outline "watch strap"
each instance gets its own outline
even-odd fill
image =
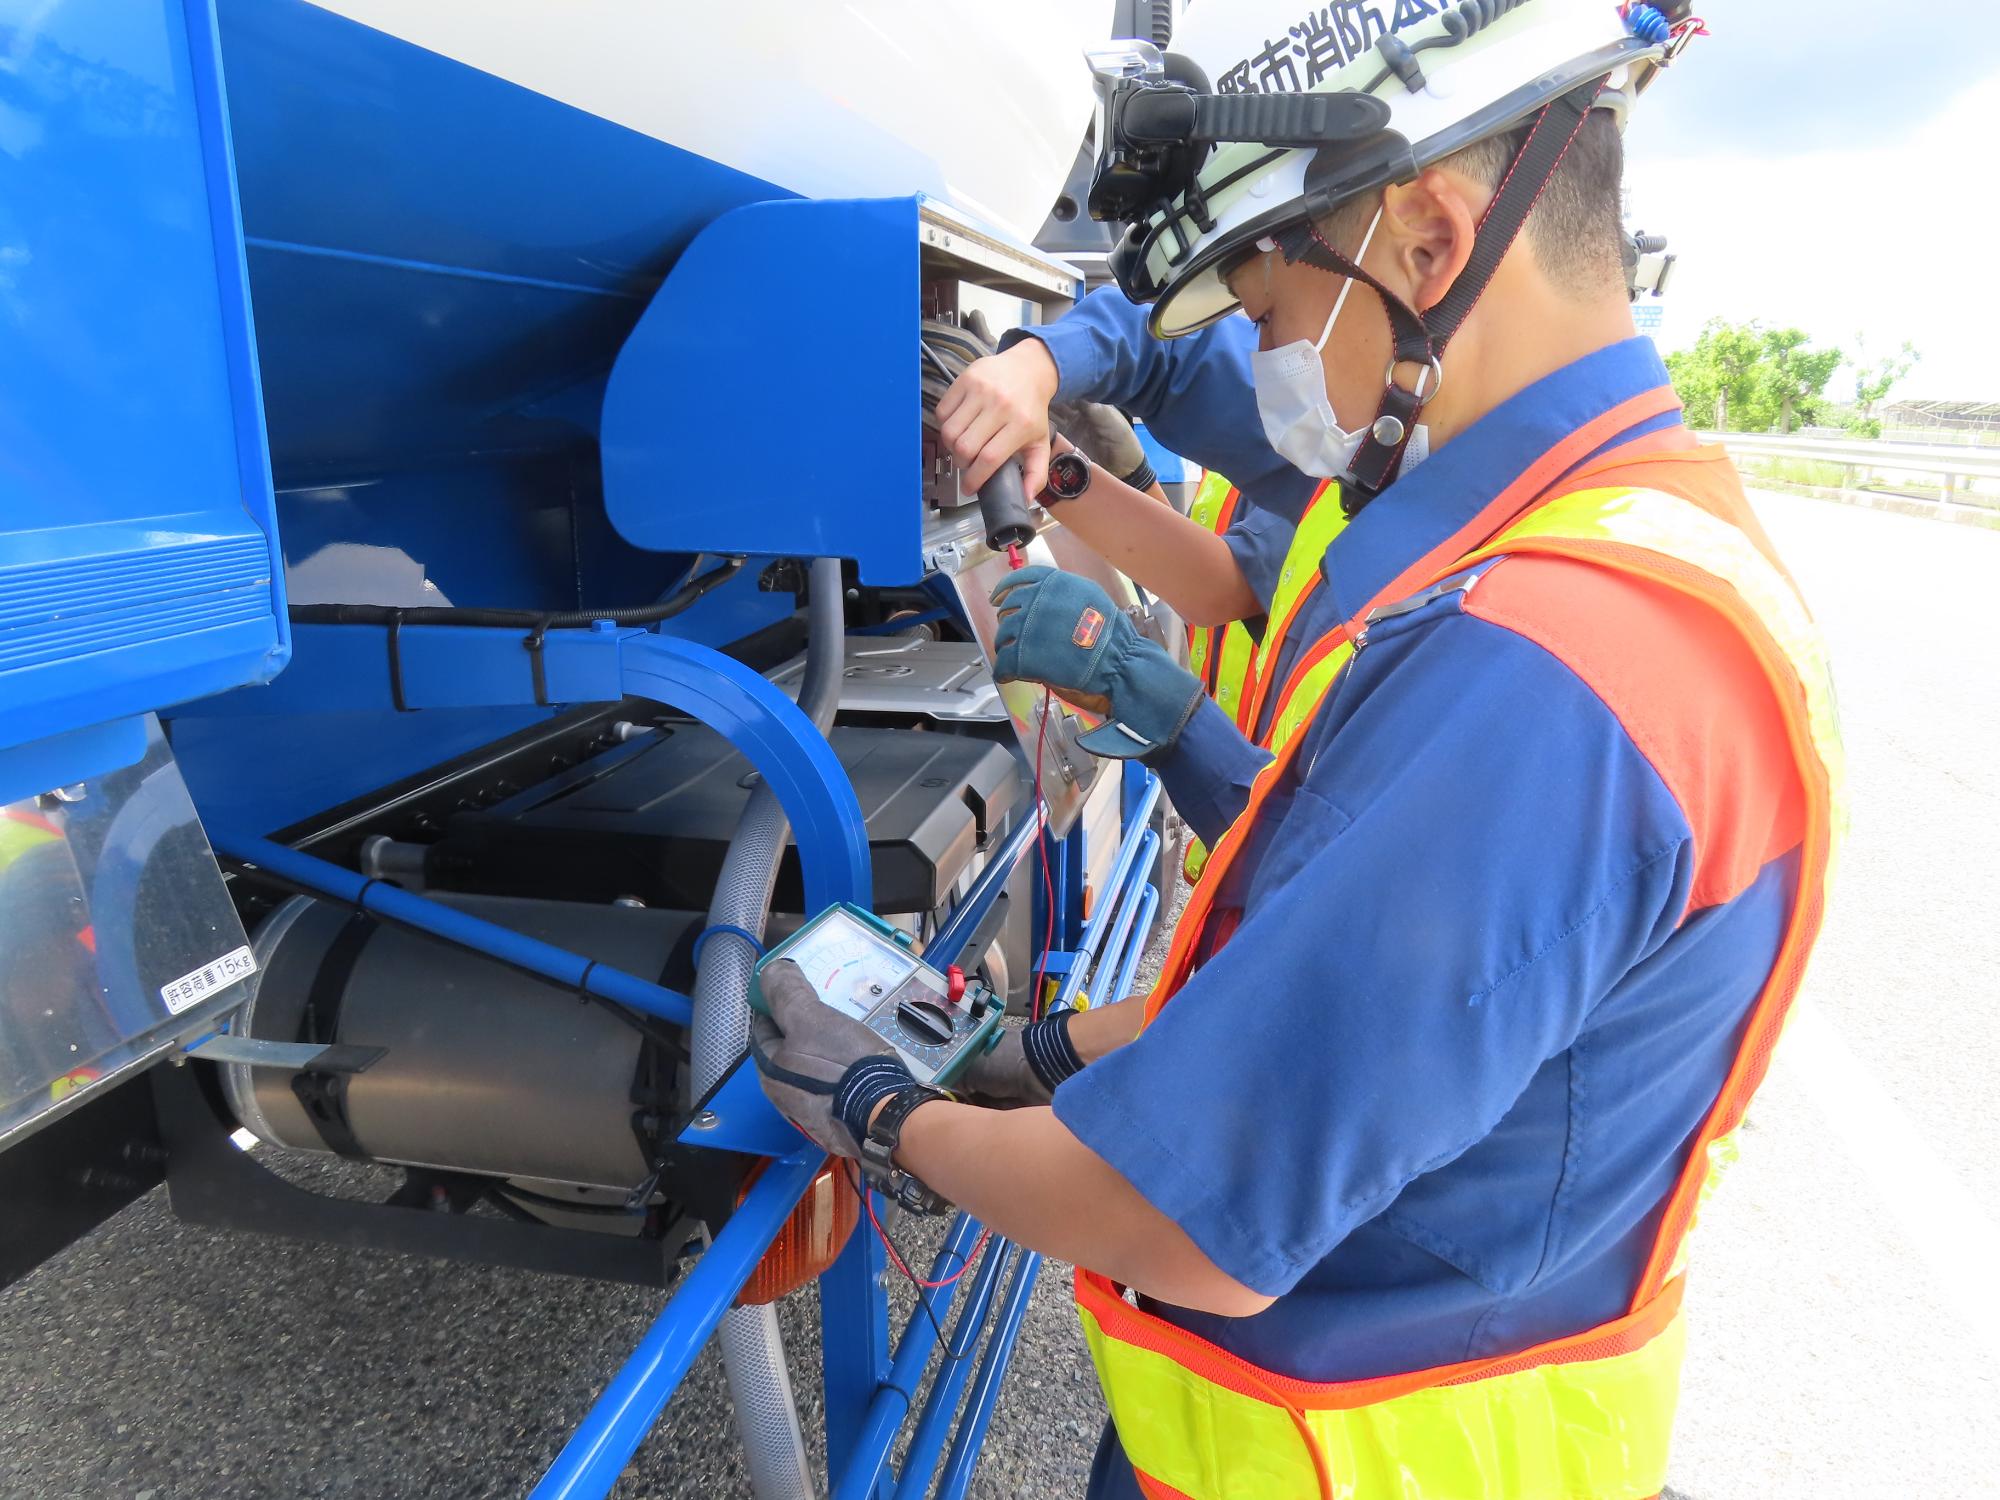
[[[950,1205],[918,1179],[893,1163],[893,1159],[907,1117],[926,1102],[953,1097],[946,1091],[927,1084],[915,1083],[891,1096],[880,1109],[861,1144],[860,1158],[863,1174],[872,1185],[910,1212],[933,1216],[947,1211]]]

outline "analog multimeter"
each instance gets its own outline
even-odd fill
[[[954,1002],[949,978],[911,951],[911,937],[867,911],[843,902],[825,910],[759,960],[749,997],[754,1008],[769,1014],[760,989],[764,967],[781,958],[796,961],[823,1003],[865,1024],[894,1049],[918,1081],[943,1087],[996,1041],[1004,1002],[986,987],[968,980]]]

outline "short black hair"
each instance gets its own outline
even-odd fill
[[[1581,300],[1624,288],[1622,210],[1623,148],[1618,121],[1611,111],[1599,108],[1589,114],[1523,227],[1536,260],[1554,285]],[[1435,163],[1496,189],[1525,142],[1529,126],[1525,124],[1452,153]],[[1322,228],[1335,243],[1356,243],[1374,209],[1371,198],[1340,205]]]

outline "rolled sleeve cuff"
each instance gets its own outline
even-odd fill
[[[1176,809],[1203,842],[1212,847],[1247,805],[1250,785],[1269,759],[1268,753],[1251,744],[1214,700],[1203,696],[1185,727],[1167,750],[1146,758],[1147,765],[1158,773]]]
[[[1056,366],[1059,381],[1055,401],[1093,400],[1093,392],[1100,388],[1103,372],[1096,350],[1093,336],[1088,329],[1058,321],[1050,324],[1006,330],[998,341],[1002,353],[1031,337],[1042,343]]]

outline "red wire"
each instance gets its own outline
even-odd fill
[[[903,1259],[876,1215],[873,1191],[865,1188],[862,1192],[863,1201],[871,1225],[889,1257],[899,1272],[914,1286],[921,1289],[937,1289],[953,1285],[975,1264],[984,1250],[991,1236],[991,1229],[983,1227],[979,1236],[960,1268],[949,1276],[939,1280],[923,1280],[918,1278]]]
[[[1037,848],[1043,879],[1045,903],[1045,926],[1042,946],[1030,999],[1030,1020],[1040,1020],[1042,1012],[1047,962],[1055,927],[1055,896],[1048,850],[1048,829],[1046,825],[1037,836]],[[1048,723],[1052,708],[1050,689],[1045,687],[1036,747],[1033,798],[1037,816],[1042,816],[1042,770]]]

